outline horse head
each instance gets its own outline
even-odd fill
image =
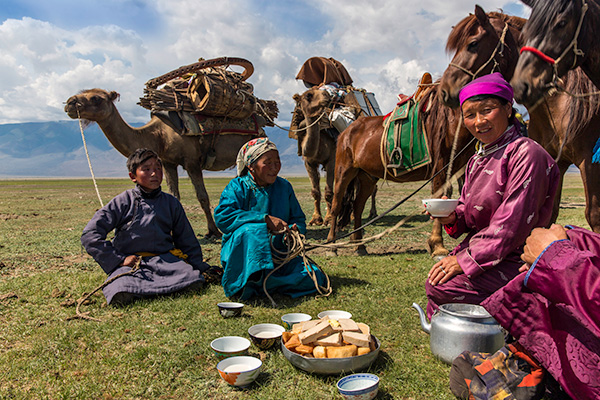
[[[585,61],[587,53],[596,37],[592,31],[593,25],[592,19],[586,15],[590,0],[556,0],[550,1],[530,0],[523,3],[532,6],[531,15],[523,30],[523,37],[524,45],[511,82],[515,92],[515,98],[522,104],[533,104],[550,89],[557,86],[560,77],[564,76],[568,71],[582,65]]]
[[[512,76],[519,54],[519,43],[520,31],[525,23],[525,19],[509,16],[496,12],[486,13],[481,7],[477,5],[474,13],[461,20],[453,29],[449,35],[446,47],[447,52],[454,52],[454,57],[442,76],[439,93],[441,101],[446,105],[452,107],[458,107],[458,94],[461,88],[472,80],[480,76],[494,72],[501,72],[507,80]]]

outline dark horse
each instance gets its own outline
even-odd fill
[[[600,180],[600,164],[592,164],[592,150],[597,139],[600,126],[600,97],[596,96],[589,98],[585,103],[561,92],[547,97],[536,107],[530,107],[529,136],[541,144],[555,159],[560,155],[558,163],[561,174],[560,190],[565,171],[573,163],[580,169],[586,196],[586,215],[588,222],[594,231],[600,232]],[[527,20],[521,18],[494,12],[487,14],[477,5],[474,14],[463,19],[453,29],[447,41],[447,52],[456,52],[440,83],[440,93],[445,103],[451,106],[458,106],[458,93],[461,87],[470,81],[477,71],[478,76],[492,72],[493,68],[503,74],[509,81],[513,75],[519,56],[519,51],[523,46],[521,32]],[[567,73],[564,84],[571,93],[583,93],[596,90],[593,84],[578,67],[577,69]],[[560,201],[560,194],[554,204],[553,221],[558,215]]]
[[[336,152],[335,181],[331,212],[332,218],[328,240],[334,240],[340,214],[347,205],[343,200],[348,191],[356,188],[352,209],[355,230],[361,226],[361,216],[366,202],[378,180],[385,178],[394,182],[408,182],[426,180],[442,169],[449,161],[457,126],[461,117],[459,112],[443,105],[438,96],[438,84],[426,88],[420,104],[430,103],[428,107],[420,113],[432,159],[431,164],[395,177],[389,173],[385,174],[385,168],[380,156],[380,149],[383,130],[384,117],[360,117],[341,133],[338,139]],[[433,230],[428,242],[432,256],[440,256],[448,253],[444,247],[441,232],[441,225],[435,220]],[[453,163],[453,171],[457,171],[464,166],[474,151],[474,144],[468,150],[462,153]],[[466,146],[472,137],[463,125],[458,133],[457,147],[458,151]],[[445,184],[446,174],[441,172],[432,182],[432,192],[435,192]],[[359,231],[352,235],[352,240],[360,240],[363,232]],[[358,251],[364,253],[364,247],[359,246]]]
[[[600,48],[597,43],[600,24],[600,5],[598,0],[521,0],[532,8],[532,13],[523,31],[525,47],[517,65],[512,82],[517,100],[525,105],[534,103],[545,94],[549,88],[557,85],[558,79],[566,74],[568,70],[581,67],[594,84],[600,88]]]

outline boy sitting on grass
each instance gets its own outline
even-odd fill
[[[211,267],[203,261],[201,248],[180,202],[174,196],[160,191],[163,175],[162,162],[154,151],[147,149],[138,149],[128,157],[127,166],[131,180],[136,183],[136,187],[125,191],[117,196],[97,212],[84,229],[81,238],[81,242],[87,251],[100,265],[109,276],[108,280],[115,276],[130,271],[140,260],[140,269],[133,274],[120,277],[102,289],[108,304],[123,305],[141,297],[166,294],[188,289],[199,289],[206,280],[210,283],[219,282],[223,271],[218,267]],[[115,233],[113,241],[107,240],[107,235],[114,229]]]

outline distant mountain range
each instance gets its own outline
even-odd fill
[[[56,122],[8,124],[0,124],[0,178],[37,177],[89,177],[90,173],[85,153],[78,121],[58,121]],[[83,130],[95,177],[127,177],[124,157],[114,149],[95,123]],[[282,175],[289,176],[307,175],[303,161],[297,154],[297,141],[289,138],[287,132],[280,129],[266,127],[266,132],[269,137],[278,147],[282,161]],[[206,172],[206,176],[235,176],[235,170],[231,169],[223,172]],[[136,127],[143,124],[131,124]]]

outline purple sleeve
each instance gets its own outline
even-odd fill
[[[564,304],[584,318],[596,324],[597,328],[600,327],[600,256],[587,249],[580,249],[577,240],[564,240],[553,242],[538,258],[529,271],[524,283],[531,291],[538,293],[554,304]],[[600,244],[599,238],[596,247]]]
[[[533,228],[546,225],[550,221],[551,213],[546,212],[542,215],[541,211],[545,205],[552,204],[558,181],[558,169],[553,163],[549,163],[549,156],[538,144],[527,141],[521,143],[513,154],[508,155],[507,172],[503,201],[495,211],[487,227],[479,231],[470,239],[469,247],[458,253],[457,258],[459,264],[468,277],[476,276],[498,264],[508,255],[522,246]]]

